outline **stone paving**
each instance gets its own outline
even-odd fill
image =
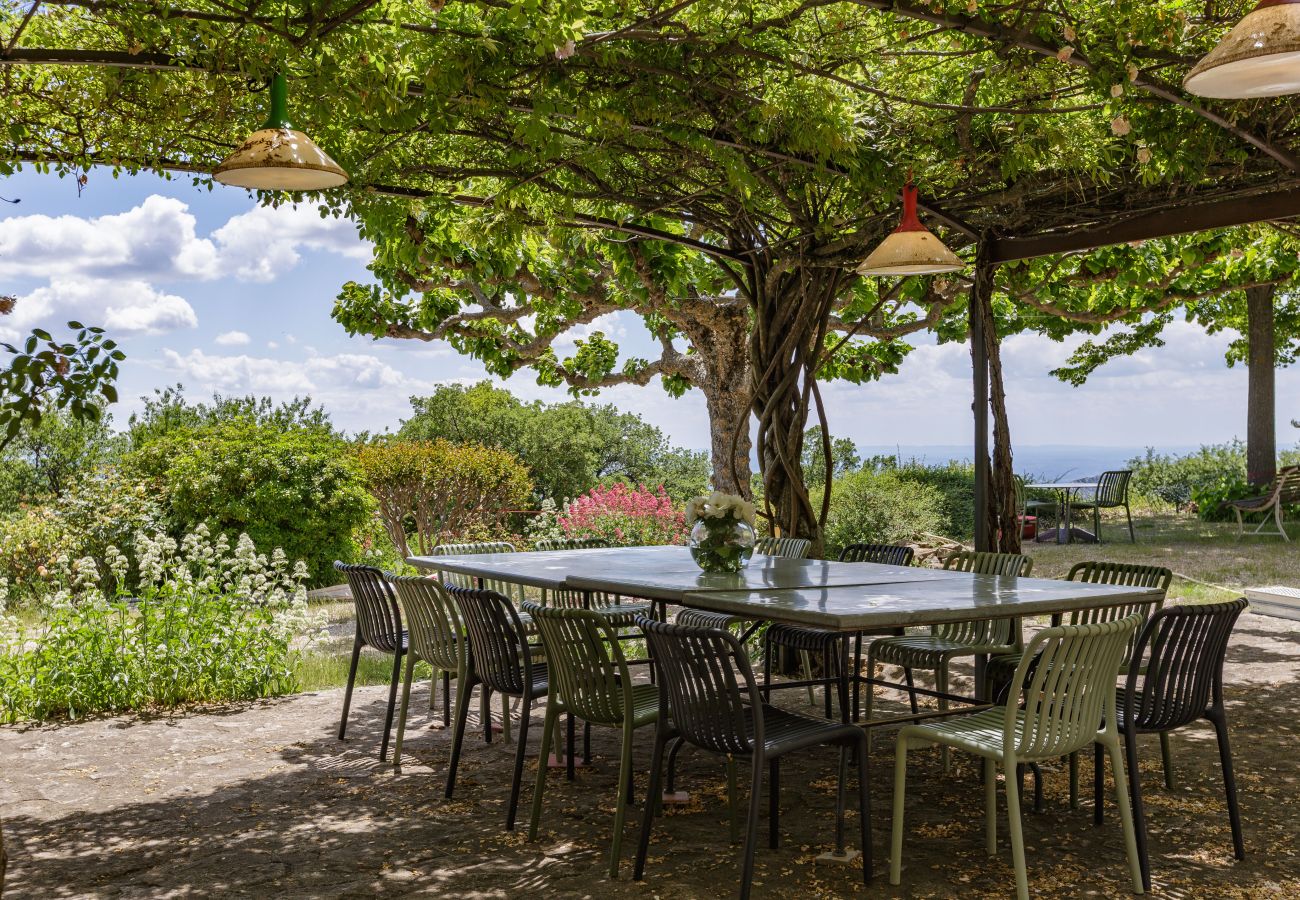
[[[370,687],[357,692],[355,721],[345,742],[335,738],[341,690],[154,718],[127,717],[35,728],[0,728],[0,814],[12,857],[4,897],[344,897],[420,895],[465,898],[634,896],[664,898],[732,896],[739,872],[740,847],[728,843],[723,768],[704,754],[683,754],[682,783],[693,799],[656,822],[646,882],[631,881],[631,863],[640,822],[640,803],[629,816],[620,878],[610,882],[605,874],[617,765],[616,737],[597,730],[594,762],[571,783],[554,773],[546,798],[542,834],[536,844],[502,829],[512,748],[500,739],[486,746],[478,729],[469,735],[455,801],[441,799],[450,733],[431,721],[421,689],[402,773],[376,761],[385,690]],[[1172,792],[1159,785],[1159,754],[1153,739],[1144,750],[1156,896],[1187,897],[1294,897],[1300,895],[1295,835],[1300,831],[1300,722],[1300,638],[1294,622],[1246,614],[1231,647],[1228,693],[1249,856],[1244,863],[1233,862],[1211,728],[1198,726],[1174,737],[1178,784]],[[781,849],[757,851],[756,897],[861,896],[1005,896],[1012,882],[1009,849],[990,859],[983,854],[982,793],[974,765],[960,757],[945,777],[934,752],[916,752],[910,775],[904,886],[890,889],[883,873],[888,837],[892,752],[888,735],[879,735],[871,761],[878,880],[864,889],[852,867],[813,863],[832,840],[835,754],[803,753],[783,767]],[[1025,815],[1031,886],[1037,896],[1122,896],[1128,893],[1121,838],[1112,803],[1103,827],[1093,828],[1089,766],[1085,766],[1083,804],[1068,809],[1064,765],[1048,769],[1046,813]],[[525,824],[535,763],[529,758],[521,817]],[[647,767],[650,741],[637,746],[638,766]],[[540,706],[529,739],[536,745],[540,730]],[[790,691],[784,702],[798,704],[801,691]]]

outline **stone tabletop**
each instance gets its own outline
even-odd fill
[[[608,592],[679,603],[688,593],[700,591],[736,591],[948,580],[967,576],[935,569],[756,556],[742,572],[734,574],[702,573],[685,547],[637,547],[409,558],[414,566],[550,589],[565,588]]]
[[[712,591],[690,593],[687,602],[690,606],[714,611],[846,631],[953,622],[1008,616],[1034,616],[1159,599],[1160,591],[1054,580],[980,575],[965,575],[939,581],[794,589],[761,590],[748,592]]]

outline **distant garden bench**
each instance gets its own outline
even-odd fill
[[[1266,536],[1279,535],[1289,542],[1289,538],[1283,526],[1283,511],[1285,506],[1300,503],[1300,466],[1290,466],[1279,470],[1266,494],[1258,497],[1229,501],[1225,505],[1231,508],[1236,516],[1238,527],[1237,539],[1247,534]],[[1247,523],[1244,517],[1253,514],[1264,515],[1249,534],[1244,530]],[[1262,531],[1271,521],[1275,524],[1276,531]]]

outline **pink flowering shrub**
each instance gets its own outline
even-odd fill
[[[674,505],[662,486],[653,491],[642,485],[635,487],[617,483],[608,486],[597,486],[587,493],[567,503],[556,521],[566,537],[599,537],[616,546],[684,544],[688,534],[682,510]]]

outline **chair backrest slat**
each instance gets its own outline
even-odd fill
[[[862,562],[888,565],[905,566],[911,565],[914,557],[914,549],[909,546],[867,543],[857,543],[846,546],[841,552],[838,559],[842,562]]]
[[[624,656],[614,631],[599,614],[584,609],[544,607],[531,601],[524,604],[524,609],[533,619],[539,631],[547,660],[548,683],[569,711],[585,721],[614,726],[621,725],[630,702],[632,682]]]
[[[370,566],[335,561],[334,568],[346,577],[352,597],[357,620],[358,633],[366,645],[389,653],[400,646],[403,628],[400,607],[381,570]]]
[[[1014,704],[1008,704],[1006,715],[1006,750],[1024,761],[1061,756],[1091,745],[1102,723],[1115,720],[1115,676],[1121,656],[1142,618],[1136,615],[1104,623],[1057,626],[1042,630],[1032,638],[1012,680],[1010,697],[1024,697],[1022,727],[1016,728],[1017,712]]]
[[[1160,591],[1159,598],[1148,601],[1136,601],[1118,605],[1074,611],[1069,616],[1069,624],[1089,624],[1125,618],[1136,613],[1144,625],[1154,611],[1162,607],[1173,576],[1172,571],[1164,567],[1097,561],[1085,561],[1076,564],[1068,571],[1067,580],[1087,583],[1156,589]],[[1135,632],[1121,661],[1121,668],[1127,667],[1141,626]]]
[[[811,546],[811,541],[803,538],[763,536],[757,539],[754,545],[754,553],[792,559],[806,559]]]
[[[563,537],[559,538],[546,538],[536,541],[535,546],[536,551],[550,551],[605,548],[611,546],[607,540],[597,537]]]
[[[1291,505],[1300,503],[1300,466],[1294,466],[1281,469],[1277,473],[1275,491],[1279,502],[1284,505]]]
[[[459,605],[469,638],[468,665],[483,683],[493,690],[516,696],[523,694],[532,677],[532,661],[523,625],[511,600],[498,592],[486,589],[461,588],[452,586],[446,590]]]
[[[944,570],[999,576],[1027,577],[1032,569],[1033,560],[1026,555],[962,550],[952,554],[943,561]],[[944,639],[972,645],[989,646],[1007,646],[1013,642],[1018,622],[1015,618],[987,619],[933,626],[932,634]]]
[[[458,606],[437,579],[424,576],[396,576],[388,575],[388,579],[395,589],[406,618],[409,631],[409,646],[418,658],[441,670],[459,673],[465,669],[467,647],[465,631]]]
[[[721,629],[670,624],[639,617],[638,623],[644,631],[661,685],[660,716],[670,715],[672,724],[688,742],[716,752],[738,754],[751,752],[755,743],[763,740],[761,698],[746,654],[738,639]]]
[[[1161,731],[1177,728],[1201,718],[1211,703],[1222,701],[1222,673],[1229,638],[1239,616],[1247,607],[1247,600],[1243,599],[1213,604],[1185,604],[1164,608],[1152,615],[1138,640],[1126,681],[1126,712],[1138,730]]]
[[[1129,470],[1104,471],[1098,481],[1094,501],[1098,507],[1110,507],[1124,505],[1127,501],[1127,494],[1129,481],[1133,473]]]
[[[513,544],[503,541],[484,542],[445,543],[433,548],[432,556],[442,556],[508,553],[517,552]],[[524,599],[523,586],[494,579],[483,579],[483,588],[492,590],[520,601]],[[477,588],[476,580],[473,576],[443,571],[439,574],[444,584],[462,588]]]

